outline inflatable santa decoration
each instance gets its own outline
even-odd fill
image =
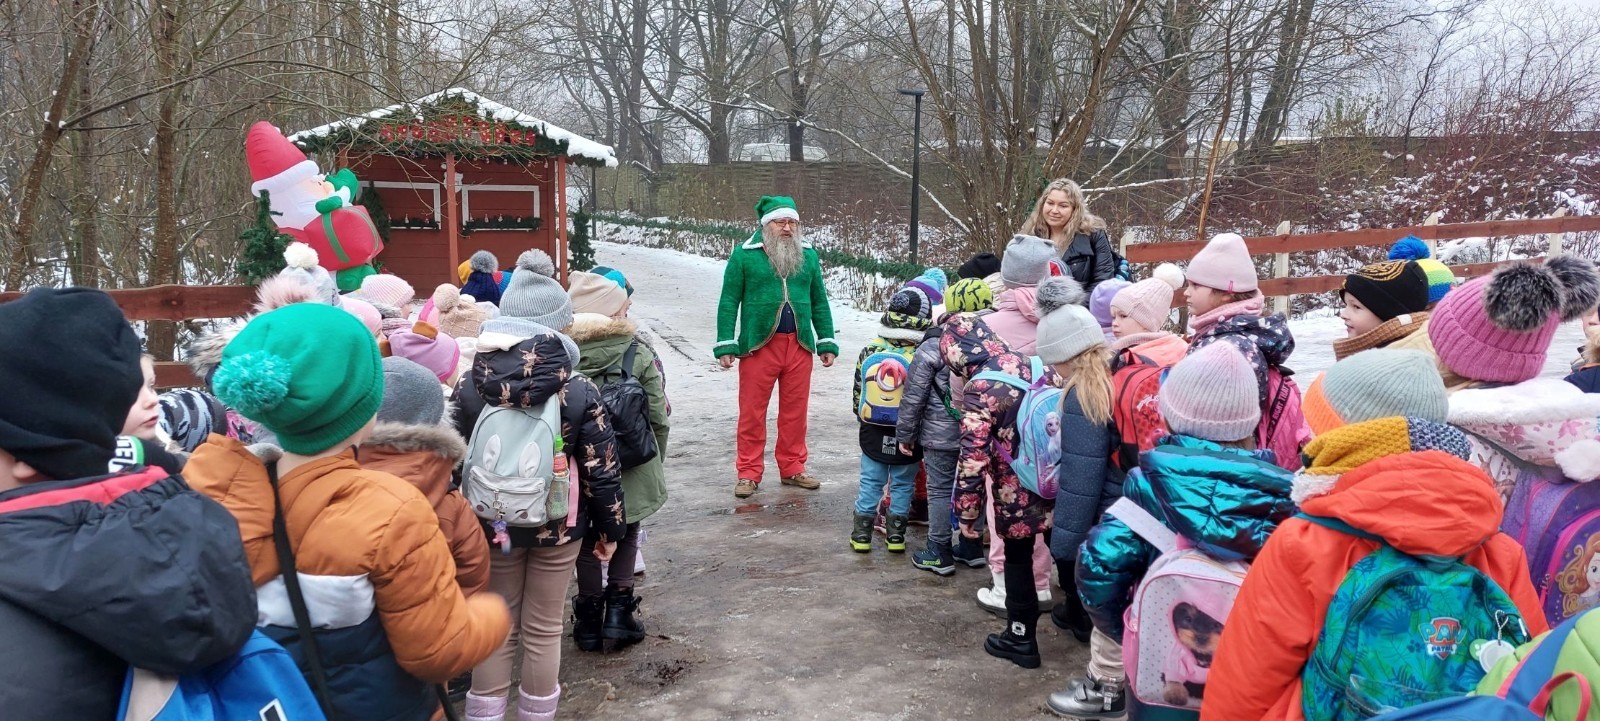
[[[340,291],[359,290],[363,278],[375,273],[370,263],[383,248],[383,243],[365,208],[354,204],[360,190],[355,174],[347,168],[325,176],[307,156],[270,123],[261,120],[250,127],[245,142],[246,159],[253,181],[250,192],[257,197],[267,191],[270,211],[279,230],[315,250],[320,266],[335,271]]]

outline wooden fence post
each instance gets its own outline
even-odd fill
[[[1442,218],[1444,211],[1435,211],[1426,218],[1423,224],[1425,226],[1437,226]],[[1430,257],[1437,259],[1438,249],[1438,241],[1435,239],[1428,239],[1423,242],[1428,247]]]
[[[1548,244],[1547,256],[1554,257],[1563,254],[1564,236],[1566,234],[1557,232],[1549,234],[1545,236]],[[1556,218],[1568,215],[1568,208],[1564,207],[1559,209],[1549,217]]]
[[[1273,278],[1287,278],[1290,274],[1290,258],[1287,252],[1274,254],[1273,271]],[[1291,295],[1282,295],[1273,299],[1274,311],[1288,315],[1291,307]],[[1292,233],[1293,227],[1290,221],[1284,220],[1278,225],[1275,234],[1279,236],[1286,236]]]

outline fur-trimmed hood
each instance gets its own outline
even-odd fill
[[[574,315],[573,323],[567,334],[572,340],[581,345],[587,343],[614,337],[629,337],[636,336],[638,332],[637,322],[627,318],[615,318],[593,313],[579,313]]]
[[[370,436],[360,449],[359,457],[363,468],[390,473],[403,479],[419,489],[436,509],[451,488],[452,470],[465,458],[468,448],[460,434],[450,427],[378,422]]]
[[[363,447],[380,446],[390,448],[399,453],[428,452],[458,464],[467,454],[467,444],[454,429],[443,425],[430,426],[383,422],[377,423]]]

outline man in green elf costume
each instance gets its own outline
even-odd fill
[[[739,360],[739,406],[735,497],[746,498],[756,491],[764,473],[767,410],[775,384],[779,394],[775,458],[782,484],[814,490],[821,484],[806,472],[807,455],[806,434],[813,352],[819,355],[824,368],[832,365],[838,353],[831,314],[818,255],[803,237],[794,200],[785,196],[763,196],[755,205],[761,228],[733,250],[726,267],[718,309],[718,342],[713,350],[723,368],[730,368]]]

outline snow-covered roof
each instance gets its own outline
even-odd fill
[[[567,157],[615,168],[617,159],[611,147],[559,127],[540,119],[481,96],[466,88],[451,88],[404,103],[397,104],[292,134],[288,139],[302,145],[319,138],[325,138],[340,131],[359,131],[368,121],[388,119],[402,113],[420,115],[422,109],[448,99],[459,100],[475,108],[480,117],[494,121],[517,125],[536,132],[541,136],[565,145]]]

